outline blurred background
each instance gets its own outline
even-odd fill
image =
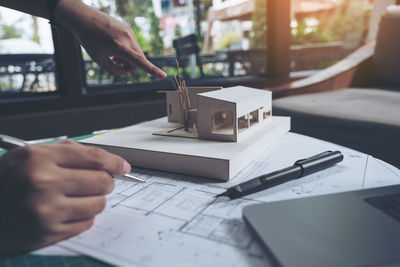
[[[220,80],[238,77],[262,77],[268,74],[266,57],[267,45],[267,0],[85,0],[86,3],[127,23],[133,30],[139,43],[149,59],[169,74],[171,79],[176,72],[175,58],[179,52],[173,41],[190,35],[189,45],[194,46],[193,55],[180,54],[179,59],[187,80]],[[304,77],[333,64],[364,44],[368,37],[372,4],[372,0],[291,0],[290,21],[291,34],[290,69],[294,76]],[[57,88],[52,29],[46,20],[4,8],[0,8],[0,91],[3,97],[18,94],[55,92]],[[136,87],[158,82],[139,70],[128,77],[116,77],[109,74],[94,62],[82,48],[82,68],[85,86],[88,92],[104,89],[112,90],[113,86],[130,85]]]
[[[127,76],[113,76],[94,62],[73,34],[63,27],[52,28],[46,20],[0,7],[0,132],[28,140],[58,136],[75,136],[89,134],[96,130],[119,128],[166,116],[165,97],[159,90],[174,90],[173,77],[176,73],[176,60],[178,60],[188,86],[218,86],[227,87],[239,85],[273,90],[274,114],[292,116],[292,131],[347,146],[391,160],[387,155],[397,155],[396,147],[379,144],[383,140],[390,141],[389,136],[398,139],[397,116],[388,116],[391,107],[396,111],[395,99],[387,90],[398,89],[397,30],[387,21],[383,30],[378,30],[379,22],[389,5],[400,4],[400,0],[83,0],[88,4],[128,24],[133,31],[147,58],[168,73],[168,77],[162,80],[154,78],[139,70]],[[332,91],[332,95],[327,94],[328,104],[316,106],[315,98],[325,96],[318,91]],[[371,88],[385,89],[374,92],[381,97],[371,96]],[[339,90],[350,87],[366,88],[366,90]],[[298,97],[294,99],[288,95],[317,93]],[[376,54],[375,41],[381,36]],[[367,101],[362,106],[354,101]],[[388,147],[393,148],[393,154],[386,151]],[[336,107],[347,103],[346,109]],[[328,118],[335,118],[336,124]]]

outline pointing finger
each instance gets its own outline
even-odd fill
[[[166,73],[157,67],[149,61],[142,55],[130,48],[127,48],[127,50],[124,56],[127,61],[132,65],[135,65],[141,68],[148,73],[159,78],[164,78],[168,75]]]

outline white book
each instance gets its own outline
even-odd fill
[[[110,152],[117,154],[124,158],[135,167],[139,167],[198,176],[224,180],[228,180],[234,176],[248,164],[256,158],[283,135],[290,130],[290,117],[284,117],[272,116],[267,123],[260,124],[256,131],[251,131],[238,142],[226,142],[188,138],[166,136],[152,135],[152,133],[165,129],[174,127],[173,123],[167,122],[167,118],[162,118],[128,127],[115,131],[81,140],[81,143],[98,146]]]

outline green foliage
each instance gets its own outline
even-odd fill
[[[195,13],[196,29],[197,42],[200,49],[201,51],[203,48],[205,37],[205,33],[201,31],[201,22],[207,20],[207,13],[210,7],[212,7],[212,0],[194,0]]]
[[[176,68],[170,67],[165,67],[163,70],[167,73],[167,77],[169,77],[170,78],[175,76],[176,74],[177,76],[177,72]]]
[[[132,27],[132,29],[134,33],[139,44],[143,51],[148,51],[150,47],[149,44],[148,40],[144,37],[142,33],[140,28],[136,26],[134,27]]]
[[[332,20],[328,25],[319,25],[312,27],[306,25],[306,20],[298,21],[298,26],[292,29],[292,43],[296,44],[330,42],[340,41],[345,42],[349,45],[355,47],[361,43],[363,38],[365,37],[368,30],[368,24],[370,16],[370,10],[366,8],[369,4],[364,0],[344,0],[337,8]]]
[[[297,27],[292,28],[292,44],[318,43],[325,42],[343,41],[351,45],[356,46],[360,44],[363,40],[360,40],[365,37],[368,30],[368,25],[370,14],[370,10],[365,7],[369,7],[368,0],[342,0],[338,6],[332,20],[328,24],[318,25],[311,27],[307,25],[305,19],[296,22],[298,23]],[[253,25],[251,30],[250,43],[252,48],[266,48],[266,32],[267,28],[266,23],[266,0],[255,0],[255,7],[252,16]]]
[[[132,83],[143,82],[149,82],[149,77],[143,70],[139,69],[134,71],[133,71],[130,76],[126,77],[120,77],[122,83],[128,84]]]
[[[164,45],[162,35],[161,37],[161,32],[160,21],[154,12],[153,7],[150,7],[148,13],[149,11],[150,25],[150,39],[149,43],[150,49],[150,53],[153,55],[161,55],[164,49]],[[152,6],[152,2],[153,1],[149,0],[147,1],[149,6]]]
[[[210,0],[202,0],[200,1],[201,5],[201,14],[200,19],[202,20],[206,20],[207,18],[207,11],[208,11],[211,6],[212,8],[212,2],[214,1]]]
[[[320,43],[332,41],[332,37],[325,30],[320,27],[311,27],[307,26],[305,20],[303,20],[298,22],[298,26],[292,29],[292,44]]]
[[[34,34],[31,39],[32,41],[37,43],[40,44],[40,39],[39,35],[35,34]]]
[[[266,9],[266,0],[255,0],[254,6],[254,10],[252,15],[252,19],[253,25],[251,30],[250,39],[250,44],[251,48],[266,48],[266,33],[267,29],[266,22],[267,18]]]
[[[116,5],[118,14],[130,25],[143,51],[147,51],[152,55],[159,55],[163,53],[164,47],[163,40],[161,35],[161,31],[160,22],[157,16],[155,15],[151,0],[116,0]],[[139,16],[144,17],[148,17],[150,21],[150,38],[148,41],[143,35],[140,27],[136,25],[135,18]]]
[[[240,36],[236,36],[238,35],[231,33],[226,35],[216,44],[217,49],[222,49],[229,48],[232,42],[237,40],[240,39]]]
[[[174,39],[178,39],[182,37],[182,27],[178,24],[177,24],[174,30]]]
[[[24,31],[21,29],[13,25],[1,25],[1,31],[2,33],[0,38],[3,39],[20,38],[23,36]]]
[[[118,14],[133,28],[137,27],[136,23],[135,22],[135,18],[139,16],[145,16],[147,13],[147,7],[146,0],[115,0],[116,5]]]
[[[365,0],[344,0],[341,4],[337,10],[333,20],[332,25],[328,30],[330,36],[332,41],[342,41],[353,42],[355,46],[361,41],[360,38],[362,38],[363,33],[368,30],[368,24],[370,16],[370,10],[366,8],[367,4]]]

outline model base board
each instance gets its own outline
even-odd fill
[[[90,145],[94,145],[121,156],[134,166],[139,167],[186,174],[203,177],[225,180],[229,180],[276,141],[283,135],[290,130],[290,117],[277,117],[273,116],[268,123],[266,123],[256,131],[252,132],[245,136],[238,142],[224,142],[218,141],[155,135],[151,134],[161,130],[174,128],[175,124],[167,122],[166,118],[162,118],[128,127],[112,132],[82,140],[81,142]]]

